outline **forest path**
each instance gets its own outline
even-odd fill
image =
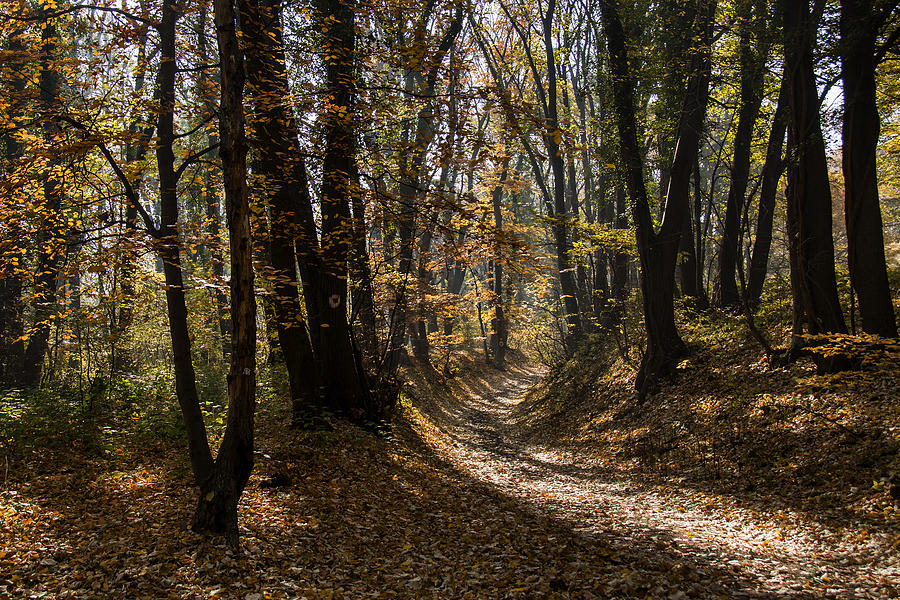
[[[728,498],[719,498],[675,486],[648,486],[612,469],[576,461],[564,453],[533,447],[525,442],[512,416],[524,393],[544,375],[540,370],[518,371],[490,389],[470,394],[443,424],[449,440],[441,445],[441,451],[458,469],[526,505],[539,514],[568,523],[577,535],[605,538],[625,556],[667,554],[685,566],[684,572],[672,576],[694,578],[688,571],[704,564],[733,581],[716,581],[729,590],[728,597],[759,598],[893,598],[893,592],[884,590],[900,583],[900,570],[894,557],[889,561],[883,546],[860,529],[830,527],[795,514],[747,508]]]

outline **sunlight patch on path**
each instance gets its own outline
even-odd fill
[[[526,390],[540,378],[540,372],[530,376],[506,382],[489,397],[471,397],[448,432],[453,441],[445,447],[449,458],[463,471],[532,506],[540,513],[569,522],[576,532],[607,537],[622,549],[644,545],[704,564],[719,564],[756,582],[756,591],[743,596],[888,598],[877,590],[900,581],[900,567],[895,556],[887,555],[882,541],[871,537],[864,531],[838,531],[788,512],[776,513],[738,508],[733,500],[669,486],[651,487],[626,479],[614,470],[578,463],[562,453],[529,447],[517,436],[510,414]]]

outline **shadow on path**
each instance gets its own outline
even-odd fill
[[[604,538],[624,555],[669,558],[690,570],[713,571],[729,597],[790,597],[893,598],[900,570],[887,562],[877,544],[870,540],[835,541],[845,536],[819,523],[799,522],[787,513],[755,511],[735,506],[731,499],[689,490],[647,486],[615,468],[578,463],[569,456],[528,446],[521,438],[511,415],[527,390],[543,376],[542,371],[518,371],[493,389],[483,385],[452,410],[434,416],[446,438],[438,449],[455,468],[539,513],[560,521],[574,534]]]

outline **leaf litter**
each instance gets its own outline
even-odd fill
[[[334,433],[303,433],[286,427],[283,411],[260,411],[257,466],[240,506],[242,551],[233,553],[219,539],[197,536],[187,528],[196,499],[180,447],[163,444],[96,456],[87,452],[35,453],[12,462],[0,500],[0,598],[220,598],[248,600],[305,598],[629,598],[896,597],[896,554],[886,554],[876,526],[865,536],[859,528],[815,524],[800,510],[773,511],[737,495],[715,494],[691,483],[690,478],[638,477],[621,465],[640,463],[618,453],[619,468],[610,467],[608,453],[587,451],[596,440],[577,432],[578,419],[569,424],[572,439],[539,444],[541,425],[521,419],[522,407],[541,403],[524,393],[545,374],[520,361],[501,374],[471,361],[461,369],[467,375],[449,380],[425,371],[410,371],[401,415],[387,440],[337,421]]]

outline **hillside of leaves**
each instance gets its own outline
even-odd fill
[[[516,421],[530,443],[570,455],[573,460],[657,485],[662,489],[692,489],[702,495],[728,498],[734,506],[788,515],[801,520],[815,519],[839,529],[852,526],[900,559],[900,549],[900,355],[895,344],[848,336],[833,340],[829,348],[857,355],[861,369],[834,375],[819,375],[808,357],[789,364],[768,360],[741,317],[716,311],[694,312],[681,309],[680,320],[692,353],[658,391],[640,402],[632,387],[640,353],[634,349],[626,356],[601,343],[585,350],[550,373],[516,409]],[[789,340],[789,330],[767,329],[775,342]]]

